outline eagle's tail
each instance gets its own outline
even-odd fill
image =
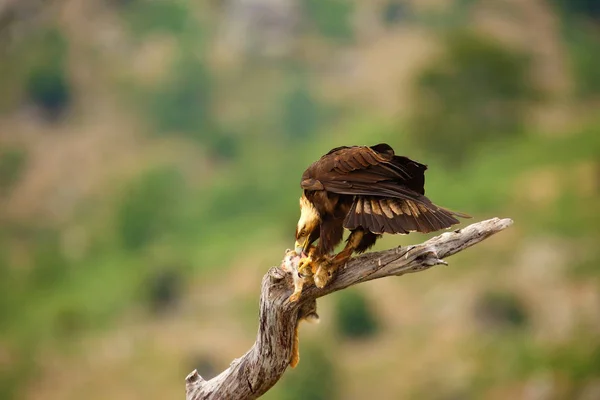
[[[428,233],[448,228],[460,222],[456,217],[471,218],[467,215],[436,206],[423,196],[416,199],[408,199],[388,198],[373,196],[357,196],[344,222],[344,226],[350,230],[362,227],[376,234],[389,233],[406,234],[410,232],[417,232]]]

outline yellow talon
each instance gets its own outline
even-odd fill
[[[303,277],[309,277],[313,275],[314,274],[313,269],[313,259],[310,257],[303,257],[299,262],[297,270],[298,270],[298,274],[302,276]]]

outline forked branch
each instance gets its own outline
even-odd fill
[[[227,369],[213,379],[205,381],[195,370],[186,377],[186,400],[223,399],[256,399],[270,389],[282,376],[289,364],[292,351],[295,329],[299,319],[315,311],[317,298],[359,283],[389,276],[396,276],[425,270],[440,264],[446,264],[443,259],[478,243],[511,225],[513,220],[493,218],[489,220],[478,222],[459,230],[444,233],[418,245],[370,253],[354,258],[347,263],[324,289],[319,289],[312,285],[306,285],[298,302],[291,303],[288,299],[293,290],[292,273],[285,271],[279,267],[272,267],[262,279],[259,315],[259,328],[256,341],[250,350],[240,358],[234,360]]]

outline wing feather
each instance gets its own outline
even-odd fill
[[[341,194],[364,194],[362,193],[354,193],[354,184],[368,185],[357,190],[366,190],[372,195],[389,195],[394,192],[402,198],[402,190],[398,190],[398,186],[420,193],[424,192],[424,173],[426,166],[404,157],[394,156],[392,148],[384,144],[371,147],[361,146],[339,148],[329,153],[313,164],[305,172],[302,179],[302,187],[309,190],[304,184],[314,180],[318,181],[324,186],[325,190]],[[380,183],[387,183],[388,187],[382,187],[383,191],[378,189]],[[383,152],[377,152],[377,148]]]
[[[383,212],[388,219],[393,219],[394,215],[394,213],[390,205],[391,200],[386,198],[379,200],[380,204]]]
[[[459,222],[456,217],[468,217],[467,215],[444,209],[433,204],[424,194],[424,174],[427,167],[406,157],[395,155],[393,150],[387,143],[373,146],[340,147],[332,150],[312,165],[304,172],[301,183],[302,188],[306,190],[323,190],[340,195],[354,196],[354,201],[344,221],[344,227],[351,229],[362,227],[376,234],[383,233],[407,233],[413,231],[430,232],[446,228]]]
[[[372,164],[370,162],[365,159],[364,155],[359,152],[358,151],[355,155],[355,157],[356,161],[362,165],[363,167],[367,167]]]
[[[451,226],[460,222],[454,216],[453,212],[439,207],[429,203],[429,205],[417,203],[407,200],[388,199],[371,196],[357,196],[354,201],[344,222],[344,227],[351,230],[361,227],[375,234],[390,233],[398,233],[403,234],[416,231],[424,233],[432,232],[451,227]]]

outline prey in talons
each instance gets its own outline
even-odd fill
[[[300,298],[304,285],[313,282],[312,273],[310,270],[310,265],[306,264],[304,268],[308,265],[308,270],[301,272],[301,262],[303,258],[294,250],[287,250],[285,254],[281,268],[285,271],[291,273],[294,285],[294,290],[288,299],[291,302],[297,302]]]

